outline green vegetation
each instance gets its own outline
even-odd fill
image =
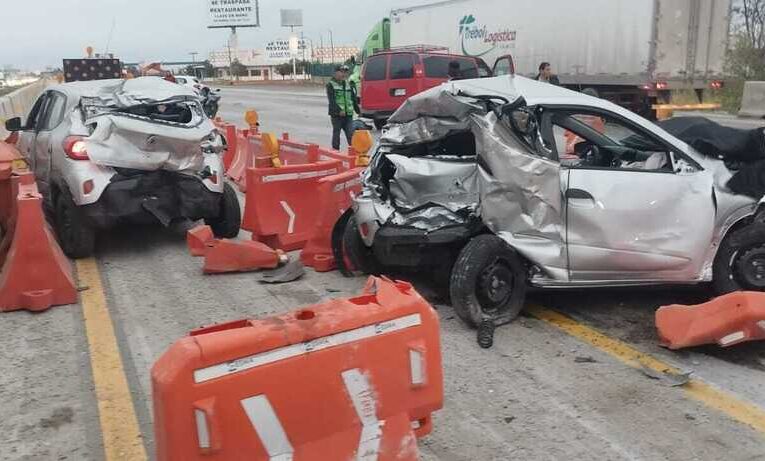
[[[730,39],[730,47],[727,54],[725,70],[727,76],[724,89],[720,93],[720,102],[725,110],[736,113],[739,109],[743,90],[744,82],[748,80],[765,80],[765,0],[734,0],[734,6],[732,10],[732,35]]]

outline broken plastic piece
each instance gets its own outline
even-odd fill
[[[693,306],[675,305],[660,307],[656,313],[656,325],[662,344],[671,349],[676,349],[706,344],[718,344],[725,347],[748,341],[765,339],[765,293],[757,292],[735,292],[714,299],[706,303]]]
[[[690,381],[692,372],[677,372],[670,370],[660,371],[644,366],[639,369],[644,375],[652,379],[658,380],[667,385],[673,387],[677,387],[685,385]]]
[[[204,225],[199,225],[187,231],[187,245],[192,256],[204,256],[206,245],[214,240],[214,235],[210,226]]]
[[[262,283],[285,283],[294,281],[302,277],[305,273],[304,266],[298,258],[293,260],[289,260],[286,264],[275,269],[266,270],[261,273],[259,281]]]
[[[210,242],[206,245],[204,255],[205,259],[204,268],[204,274],[255,271],[253,270],[276,268],[283,260],[284,255],[262,243],[253,241],[223,239]]]

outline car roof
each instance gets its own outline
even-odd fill
[[[480,59],[476,57],[442,52],[431,51],[423,50],[425,51],[411,50],[385,50],[373,54],[370,58],[376,56],[388,55],[403,54],[414,54],[419,56],[423,56],[444,57],[452,59],[466,59],[476,61]]]
[[[85,81],[78,81],[59,84],[49,87],[50,90],[58,91],[65,94],[68,98],[95,97],[112,88],[116,88],[122,84],[122,91],[143,94],[147,96],[152,96],[158,100],[164,99],[175,96],[196,96],[196,94],[187,87],[182,85],[167,81],[160,77],[154,76],[148,76],[129,79],[112,79]]]

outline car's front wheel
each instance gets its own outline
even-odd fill
[[[470,240],[460,253],[453,267],[450,282],[450,295],[456,314],[471,327],[476,327],[486,320],[492,321],[496,325],[508,323],[517,317],[524,305],[527,285],[527,272],[524,262],[520,256],[500,238],[492,234],[478,235]]]
[[[74,259],[85,258],[90,256],[94,253],[95,245],[95,230],[89,223],[79,207],[75,204],[69,191],[64,187],[58,192],[55,204],[55,227],[57,236],[62,249],[66,255]]]
[[[752,223],[729,234],[723,241],[716,256],[713,266],[713,286],[716,293],[720,295],[740,290],[765,291],[765,223]]]
[[[216,218],[209,218],[205,219],[205,223],[211,227],[214,235],[218,238],[235,238],[239,233],[241,225],[241,210],[236,192],[230,184],[225,183],[219,214]]]

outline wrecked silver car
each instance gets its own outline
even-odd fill
[[[17,118],[6,122],[7,129],[19,132],[18,146],[34,173],[43,196],[47,215],[51,217],[63,249],[71,257],[84,257],[93,253],[95,230],[124,223],[157,222],[168,225],[175,219],[205,219],[218,237],[233,237],[238,234],[241,218],[237,194],[224,180],[222,153],[226,143],[203,111],[199,97],[190,89],[153,76],[126,80],[107,80],[67,83],[51,87],[35,103],[24,124]]]
[[[712,282],[719,293],[742,289],[765,289],[765,231],[757,198],[733,193],[726,185],[732,174],[723,161],[700,153],[655,124],[604,100],[517,76],[504,76],[487,79],[450,82],[410,98],[391,118],[363,179],[363,192],[355,201],[339,240],[352,266],[371,272],[407,269],[432,272],[436,279],[448,283],[452,303],[459,316],[473,327],[489,319],[498,325],[514,319],[522,308],[527,286],[558,288]]]

